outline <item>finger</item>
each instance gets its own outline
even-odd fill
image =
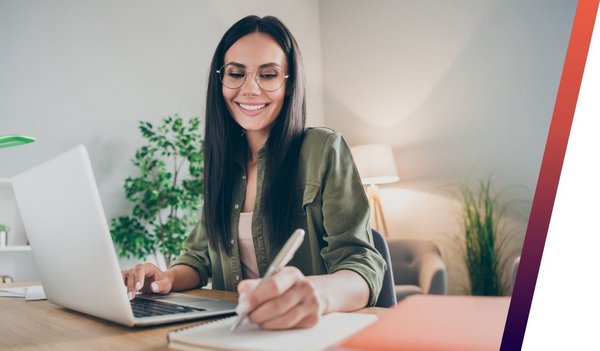
[[[146,273],[145,264],[139,264],[134,267],[129,275],[127,284],[128,288],[128,296],[131,301],[134,298],[137,292],[143,287]]]
[[[138,291],[145,293],[168,293],[172,287],[172,283],[167,274],[154,265],[148,263],[143,265],[144,273],[143,280],[144,278],[142,287]]]
[[[249,315],[250,320],[254,323],[259,325],[271,320],[282,316],[289,312],[293,308],[302,302],[304,291],[295,285],[281,295],[270,299],[254,309]]]
[[[127,288],[128,296],[131,301],[135,295],[135,270],[133,269],[131,269],[131,271],[127,278],[127,284],[126,282]]]
[[[152,265],[145,265],[143,269],[144,269],[143,283],[142,287],[137,290],[143,293],[148,293],[153,292],[152,284],[157,280],[161,279],[162,272],[156,267]],[[139,279],[136,277],[137,283],[139,287]]]
[[[259,283],[260,283],[261,279],[248,279],[241,281],[238,285],[237,290],[239,295],[253,291]]]
[[[256,287],[260,283],[261,279],[248,279],[242,281],[238,286],[237,290],[239,295],[238,300],[238,305],[240,305],[240,311],[244,311],[248,310],[247,302],[248,296]]]
[[[264,302],[281,295],[291,287],[297,281],[304,278],[301,272],[296,267],[286,267],[269,278],[252,291],[243,293],[244,297],[240,296],[240,301],[236,309],[237,314],[245,314],[253,310]]]
[[[131,271],[131,269],[127,269],[129,270],[125,270],[121,272],[123,280],[125,285],[127,285],[127,279]]]
[[[154,279],[150,284],[150,289],[153,293],[166,294],[170,292],[172,288],[172,283],[170,279],[162,272],[156,272],[158,273],[154,275]]]
[[[260,327],[264,329],[274,330],[278,330],[298,328],[305,328],[313,326],[317,324],[320,318],[320,315],[316,313],[311,313],[307,314],[306,307],[303,303],[295,306],[284,315],[283,315],[260,324]]]
[[[321,314],[310,314],[294,326],[294,328],[309,328],[314,326],[317,325],[320,320],[321,316]]]
[[[258,324],[263,328],[268,329],[278,329],[305,328],[313,326],[318,322],[322,313],[321,304],[314,286],[309,280],[305,279],[300,281],[290,290],[290,294],[293,292],[300,301],[300,302],[284,313]],[[258,312],[264,306],[260,306],[256,312]]]
[[[140,290],[144,285],[145,280],[147,272],[146,265],[144,264],[140,264],[135,266],[134,271],[134,287],[136,292]]]
[[[282,270],[268,278],[253,290],[249,295],[255,298],[259,304],[277,296],[281,295],[293,286],[298,281],[305,278],[303,274],[295,267],[284,267]]]

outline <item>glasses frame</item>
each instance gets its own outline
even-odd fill
[[[246,83],[248,75],[251,73],[254,73],[254,81],[256,82],[260,89],[269,92],[273,92],[279,90],[284,85],[285,81],[289,78],[289,74],[284,74],[283,70],[279,67],[275,65],[268,67],[270,68],[274,68],[282,72],[284,78],[280,86],[274,90],[270,90],[263,88],[258,77],[256,73],[264,68],[262,68],[252,71],[244,71],[244,78],[242,82],[239,87],[233,88],[226,85],[223,80],[221,73],[226,66],[233,64],[229,63],[228,64],[223,65],[220,69],[216,70],[216,74],[217,74],[223,86],[227,88],[232,90],[239,89]]]

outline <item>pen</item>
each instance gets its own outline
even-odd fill
[[[294,232],[284,245],[268,268],[266,273],[258,284],[255,289],[259,287],[265,280],[280,270],[290,261],[301,244],[303,240],[305,233],[301,228],[294,231]],[[247,314],[240,314],[234,324],[230,328],[230,332],[235,331],[247,317]]]

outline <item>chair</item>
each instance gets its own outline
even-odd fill
[[[393,270],[393,274],[395,283],[395,293],[398,302],[408,296],[416,294],[429,294],[446,295],[448,291],[448,282],[447,269],[442,259],[438,247],[432,242],[427,240],[409,239],[397,239],[388,241]]]
[[[372,230],[374,245],[386,262],[387,268],[385,272],[382,287],[375,306],[378,307],[389,307],[393,306],[397,303],[395,290],[394,277],[392,271],[392,263],[390,259],[390,253],[385,239],[377,230],[373,229]]]

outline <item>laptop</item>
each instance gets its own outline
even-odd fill
[[[128,298],[92,168],[87,151],[82,144],[14,177],[12,183],[18,206],[47,299],[53,303],[73,310],[128,326],[140,326],[161,324],[233,313],[237,302],[233,301],[199,297],[178,293],[164,295],[154,294],[138,294],[131,303]]]

